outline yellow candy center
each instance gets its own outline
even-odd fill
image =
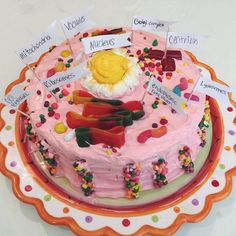
[[[121,80],[122,80],[126,73],[128,69],[128,61],[126,58],[111,51],[100,51],[95,54],[90,62],[90,63],[89,67],[92,72],[93,77],[98,83],[103,84],[115,84]]]

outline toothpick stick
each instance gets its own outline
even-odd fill
[[[21,114],[27,117],[27,118],[31,118],[30,117],[27,113],[25,113],[22,111],[16,108],[12,108]]]
[[[165,51],[164,56],[164,58],[166,58],[167,50],[167,46],[168,36],[169,30],[169,26],[168,26],[166,35],[165,44],[165,48],[164,53]]]
[[[75,59],[75,55],[72,49],[72,47],[68,38],[67,37],[65,32],[62,26],[61,25],[62,30],[67,42],[72,55],[72,58]]]
[[[187,104],[193,94],[194,91],[196,86],[198,83],[199,79],[198,79],[193,88],[187,100]]]

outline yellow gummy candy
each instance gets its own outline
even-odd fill
[[[62,134],[66,132],[67,130],[67,126],[64,125],[63,122],[61,122],[57,123],[54,127],[54,131],[59,134]]]
[[[63,50],[60,54],[61,56],[65,58],[70,56],[71,54],[72,53],[68,50]]]
[[[59,72],[63,71],[64,67],[64,63],[62,62],[58,62],[56,65],[55,69],[58,73]]]

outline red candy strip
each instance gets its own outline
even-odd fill
[[[90,129],[90,136],[92,143],[93,144],[104,143],[110,146],[119,148],[124,145],[125,141],[125,133],[124,135],[125,128],[122,126],[116,126],[109,130],[104,130],[93,128]]]
[[[123,123],[122,117],[116,116],[109,116],[100,118],[86,117],[79,114],[75,112],[71,111],[69,112],[67,112],[66,117],[68,126],[73,129],[74,128],[82,127],[86,127],[90,128],[93,127],[103,129],[110,129],[118,125],[122,125]]]
[[[138,135],[137,140],[140,143],[145,143],[148,139],[152,137],[155,138],[159,138],[163,136],[167,133],[167,127],[165,126],[161,126],[160,128],[156,129],[152,129],[146,130],[142,132]]]

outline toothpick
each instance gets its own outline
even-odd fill
[[[165,42],[165,48],[164,52],[165,50],[164,57],[162,58],[166,58],[167,51],[167,47],[168,35],[169,31],[169,27],[168,25],[167,32]]]
[[[16,108],[12,108],[21,114],[27,117],[27,118],[31,118],[30,117],[27,113],[25,113],[22,111]]]
[[[199,78],[198,79],[193,88],[187,100],[187,104],[193,94],[196,86],[198,84]]]
[[[147,91],[146,89],[142,97],[141,102],[143,105],[145,97],[147,93]]]
[[[62,30],[67,42],[72,55],[72,58],[75,59],[75,55],[72,49],[71,43],[70,42],[66,35],[66,34],[62,26],[61,25]]]

